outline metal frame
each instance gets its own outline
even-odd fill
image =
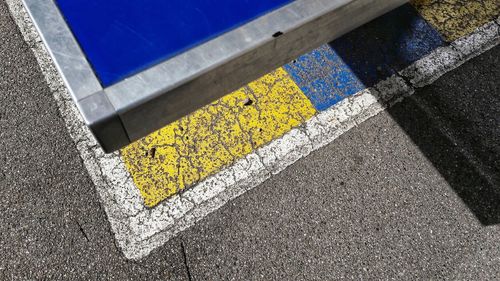
[[[404,4],[407,0],[297,0],[255,20],[130,77],[107,88],[102,87],[53,0],[23,0],[25,5],[74,100],[87,124],[105,151],[112,152],[194,111],[254,80],[301,55],[332,40],[388,11]]]

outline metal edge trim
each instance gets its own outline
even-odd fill
[[[295,0],[295,1],[260,17],[244,25],[223,34],[218,37],[201,44],[167,60],[129,77],[105,89],[111,101],[116,107],[118,111],[125,111],[147,101],[165,93],[218,67],[275,39],[273,36],[278,32],[285,33],[298,27],[305,22],[309,22],[323,15],[357,0]]]
[[[253,81],[266,73],[315,48],[340,36],[386,12],[406,3],[406,0],[298,0],[245,25],[112,86],[104,90],[121,117],[131,140],[136,140],[199,108],[236,89],[245,83]]]
[[[381,1],[377,0],[296,0],[255,20],[150,68],[109,87],[103,88],[56,5],[54,0],[23,0],[23,1],[60,73],[87,124],[106,151],[111,152],[167,124],[177,118],[189,113],[234,89],[235,84],[251,81],[266,73],[256,69],[246,78],[232,77],[226,82],[215,74],[224,74],[238,66],[245,68],[250,64],[252,57],[262,49],[268,51],[273,48],[284,47],[289,60],[301,54],[284,45],[298,39],[289,33],[317,20],[354,3],[364,3],[367,7],[377,4],[384,6],[388,11],[408,1],[402,0]],[[260,62],[267,73],[271,67],[277,67],[287,62],[281,57],[270,62]],[[350,30],[340,27],[334,34],[338,36]],[[299,47],[302,53],[318,46]],[[176,98],[193,100],[192,104],[186,101],[172,102]],[[213,89],[201,88],[210,84],[210,79],[214,80]],[[115,139],[102,128],[106,128],[116,133]],[[166,109],[159,108],[167,103],[173,103]],[[207,97],[198,91],[208,89]],[[95,106],[99,104],[104,107],[98,111]],[[154,113],[160,120],[152,120]],[[152,114],[149,109],[157,109]],[[329,37],[321,35],[323,39]]]
[[[77,106],[86,124],[105,152],[112,152],[130,143],[130,140],[120,117],[104,92],[100,83],[78,43],[53,0],[23,0],[24,5],[43,41],[74,102]]]
[[[130,140],[120,117],[106,95],[103,91],[99,91],[77,102],[77,105],[81,113],[92,133],[102,148],[107,153],[112,152],[129,144]]]
[[[53,0],[23,0],[24,5],[29,14],[45,45],[47,50],[53,59],[57,68],[70,92],[75,102],[85,98],[103,89],[100,83],[74,36]]]

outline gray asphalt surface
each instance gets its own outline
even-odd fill
[[[268,181],[225,206],[139,262],[127,261],[118,250],[96,192],[59,115],[56,105],[32,54],[13,23],[4,3],[0,4],[0,280],[279,280],[384,279],[440,279],[491,280],[500,278],[500,131],[499,46],[448,74],[429,87],[419,90],[415,96],[355,128],[330,145],[314,153]]]
[[[56,104],[32,53],[23,40],[9,14],[5,3],[0,1],[0,193],[0,280],[109,280],[139,280],[147,277],[151,280],[160,279],[187,277],[180,240],[176,239],[167,247],[139,263],[128,262],[116,247],[112,233],[92,182],[87,173],[58,111]]]
[[[312,154],[220,210],[183,234],[182,239],[188,243],[186,249],[193,280],[265,280],[273,278],[280,280],[331,280],[343,278],[358,280],[398,279],[449,280],[500,280],[500,82],[500,47],[497,47],[444,76],[431,86],[417,91],[414,96],[347,133],[330,145]]]

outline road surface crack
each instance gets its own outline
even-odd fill
[[[82,225],[77,221],[79,220],[75,220],[75,222],[77,225],[80,231],[88,242],[90,241],[89,237],[88,236],[84,230]]]
[[[188,278],[189,281],[191,281],[193,280],[189,265],[187,259],[187,255],[184,243],[185,242],[181,241],[181,247],[183,255],[183,259],[185,267],[186,267],[186,271]]]

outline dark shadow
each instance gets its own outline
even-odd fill
[[[447,181],[483,225],[500,224],[500,86],[498,80],[500,76],[500,47],[497,47],[444,76],[430,86],[417,90],[414,96],[408,98],[388,111]],[[434,31],[429,31],[426,25],[411,6],[406,5],[364,26],[329,44],[333,49],[363,83],[367,88],[396,73],[444,43]]]
[[[345,35],[329,44],[336,53],[366,87],[373,87],[376,83],[389,77],[430,53],[437,48],[446,44],[438,32],[420,16],[416,10],[410,5],[406,4]]]
[[[407,98],[401,103],[387,110],[391,115],[432,163],[484,226],[500,223],[500,100],[498,95],[500,91],[497,79],[500,75],[498,67],[500,52],[500,46],[449,73],[431,85],[417,90],[414,96]]]

